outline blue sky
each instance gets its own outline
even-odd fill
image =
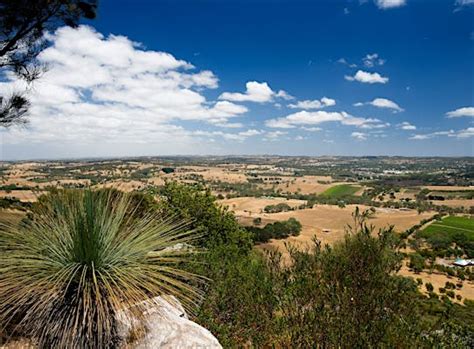
[[[50,46],[39,59],[50,67],[43,79],[31,91],[33,104],[30,126],[2,131],[2,159],[192,154],[367,155],[428,155],[451,156],[474,155],[474,51],[474,0],[369,0],[365,1],[201,0],[145,1],[101,0],[98,19],[76,30],[64,28],[49,36]],[[0,88],[6,89],[22,84],[10,77]]]

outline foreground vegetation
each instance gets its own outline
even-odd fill
[[[193,272],[209,277],[212,281],[205,289],[206,295],[196,314],[196,320],[215,334],[224,347],[239,347],[246,346],[307,347],[317,343],[323,347],[354,347],[354,343],[363,347],[433,347],[437,342],[442,347],[469,348],[474,342],[474,320],[470,314],[474,309],[473,302],[466,301],[464,305],[453,304],[448,297],[438,298],[435,294],[428,298],[420,294],[414,280],[394,275],[401,265],[403,257],[398,251],[401,241],[391,230],[381,231],[375,238],[363,220],[370,212],[355,213],[351,229],[344,240],[332,247],[323,246],[316,240],[308,250],[301,251],[289,246],[290,260],[283,263],[282,256],[276,252],[265,255],[251,248],[251,241],[256,238],[237,224],[233,215],[224,208],[218,208],[210,191],[198,186],[192,187],[169,183],[161,193],[165,207],[181,213],[186,217],[196,211],[194,225],[199,228],[200,222],[207,222],[199,229],[206,229],[214,238],[206,238],[207,253],[198,256],[200,267]]]
[[[42,198],[29,217],[23,220],[20,226],[1,226],[0,231],[0,325],[11,335],[29,336],[40,348],[105,348],[118,346],[124,338],[118,338],[118,315],[128,308],[139,321],[143,310],[138,309],[137,305],[151,297],[166,294],[175,295],[188,309],[199,300],[200,292],[190,283],[197,277],[182,268],[182,264],[193,251],[188,249],[170,249],[178,244],[189,244],[196,240],[197,233],[187,227],[187,222],[149,212],[137,212],[138,206],[133,204],[131,197],[114,191],[58,191]]]
[[[161,217],[173,216],[175,220],[189,222],[186,231],[194,232],[201,237],[190,242],[193,246],[206,252],[190,255],[191,261],[179,264],[181,272],[175,277],[186,284],[179,288],[178,297],[194,301],[191,311],[193,319],[214,333],[224,347],[311,347],[316,343],[322,347],[399,347],[445,347],[468,348],[474,345],[474,302],[466,301],[464,305],[454,304],[446,295],[440,298],[432,292],[429,297],[421,295],[414,280],[396,275],[404,256],[398,252],[402,240],[389,229],[380,231],[375,237],[364,221],[370,212],[357,212],[344,240],[331,247],[321,245],[317,239],[305,250],[298,250],[288,244],[289,260],[284,260],[278,251],[264,254],[254,249],[253,244],[259,239],[253,230],[240,227],[231,211],[217,205],[210,190],[198,185],[189,186],[168,182],[158,193],[159,201],[143,193],[135,193],[130,196],[131,208],[122,213],[121,217],[133,217],[125,222],[135,223],[142,227],[156,224],[149,221],[149,211],[160,225]],[[84,209],[78,224],[80,234],[107,232],[100,217],[109,217],[94,213],[88,203],[97,195],[93,193],[79,195]],[[79,262],[89,266],[84,275],[94,275],[99,239],[88,239],[79,245]],[[15,309],[15,301],[21,297],[3,287],[1,297],[10,301],[2,304],[2,313]],[[67,321],[61,321],[56,329],[40,317],[40,322],[31,322],[36,330],[40,325],[50,331],[70,325]],[[27,242],[36,222],[35,218],[21,230],[25,236],[15,238]],[[31,336],[44,341],[48,336],[19,327],[19,335]],[[16,281],[10,276],[10,282],[2,271],[0,283],[12,291]],[[0,257],[12,265],[31,265],[30,270],[37,270],[30,264],[11,257]],[[134,255],[134,241],[123,245],[124,256]],[[24,255],[23,250],[8,244],[15,250],[14,256]],[[148,244],[143,243],[138,250],[148,254]],[[167,288],[153,288],[149,291],[169,293]],[[29,312],[28,317],[32,320],[43,313]],[[55,238],[59,241],[63,231],[57,227]],[[144,274],[140,271],[130,269],[136,278]],[[94,304],[104,298],[92,297],[89,304]],[[200,275],[210,282],[204,283],[192,275]],[[156,272],[164,261],[156,258]],[[162,280],[159,275],[149,274],[153,280]],[[90,317],[97,320],[98,313],[88,313]],[[120,283],[123,276],[110,278]],[[142,255],[142,261],[149,263],[148,258]],[[101,306],[111,306],[117,303],[111,302]],[[109,346],[118,346],[113,340]],[[19,276],[20,270],[12,268]],[[151,238],[142,228],[142,233]],[[191,293],[182,291],[197,290]]]

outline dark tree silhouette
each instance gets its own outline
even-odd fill
[[[98,0],[0,0],[0,68],[2,76],[7,72],[11,72],[28,83],[30,83],[39,78],[44,68],[36,60],[39,53],[44,49],[46,44],[43,38],[45,31],[52,31],[62,25],[76,27],[81,18],[91,19],[95,18]],[[10,96],[0,96],[0,126],[7,127],[11,125],[26,122],[25,118],[30,104],[24,91],[14,91]]]

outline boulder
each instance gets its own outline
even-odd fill
[[[184,309],[179,301],[174,296],[160,296],[149,300],[139,305],[141,316],[139,321],[136,316],[130,315],[131,311],[125,311],[118,315],[119,324],[119,336],[124,339],[128,339],[127,348],[139,349],[152,348],[205,348],[213,349],[222,347],[216,338],[206,329],[189,319]]]

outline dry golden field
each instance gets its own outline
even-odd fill
[[[275,248],[284,249],[284,242],[290,242],[298,245],[310,243],[314,235],[325,244],[331,244],[342,239],[345,233],[345,229],[352,221],[352,215],[357,205],[348,205],[343,208],[332,205],[317,205],[312,208],[276,213],[260,213],[266,205],[275,204],[281,202],[285,202],[291,206],[297,207],[304,202],[300,200],[295,200],[243,198],[234,198],[236,199],[222,200],[220,202],[234,212],[241,223],[245,225],[251,225],[254,218],[260,217],[263,225],[271,222],[287,220],[288,218],[293,217],[300,221],[303,227],[300,235],[296,237],[291,237],[285,240],[273,240],[269,243],[260,245],[263,248]],[[403,231],[418,223],[423,219],[433,216],[436,212],[426,212],[419,215],[416,210],[403,211],[396,209],[377,208],[374,216],[369,220],[369,224],[374,225],[377,229],[394,225],[396,231]],[[362,205],[358,207],[363,210],[370,208]]]
[[[467,280],[463,281],[456,277],[452,277],[435,271],[431,273],[425,271],[418,273],[411,271],[407,266],[405,261],[399,273],[401,275],[407,277],[411,277],[414,279],[421,278],[424,284],[419,286],[419,290],[424,294],[428,294],[426,287],[426,283],[431,283],[434,287],[434,292],[440,295],[439,288],[445,288],[446,282],[450,282],[455,284],[459,282],[463,285],[461,289],[456,289],[454,293],[461,295],[462,299],[461,300],[453,299],[453,302],[462,303],[463,299],[474,299],[474,282]]]

